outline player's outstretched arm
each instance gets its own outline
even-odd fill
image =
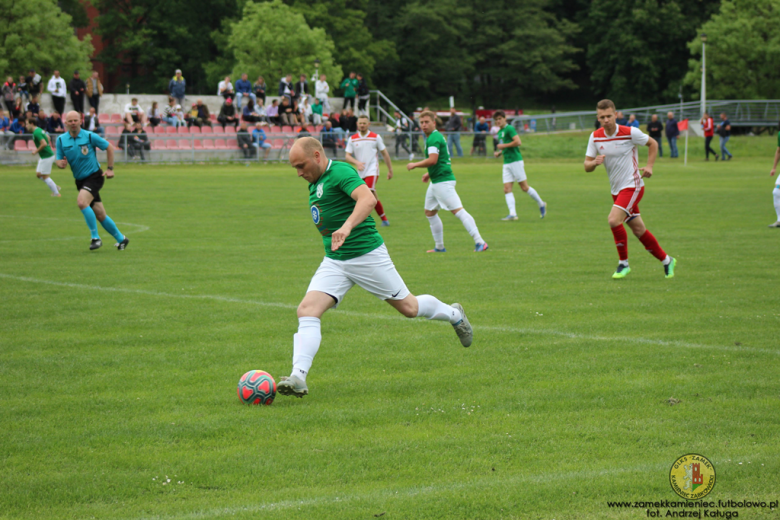
[[[351,215],[345,222],[342,227],[331,234],[331,250],[335,251],[339,249],[349,235],[354,227],[366,220],[373,210],[376,204],[376,199],[371,191],[365,184],[360,184],[350,195],[352,199],[356,201],[355,207]]]
[[[645,167],[639,169],[642,173],[642,177],[646,177],[648,178],[652,176],[654,163],[655,162],[658,150],[658,144],[653,138],[649,138],[646,145],[649,149],[647,163]]]
[[[354,158],[350,152],[346,152],[345,154],[346,162],[347,162],[353,166],[359,171],[361,171],[365,168],[365,164],[362,162]]]
[[[770,176],[774,176],[776,172],[777,166],[780,161],[780,145],[776,150],[775,154],[774,163],[771,171],[770,172]]]
[[[435,165],[438,160],[439,154],[430,154],[428,158],[424,160],[414,163],[407,163],[407,170],[410,171],[416,168],[427,168]]]
[[[593,172],[597,166],[603,163],[605,156],[603,155],[598,155],[595,157],[586,156],[584,163],[584,167],[586,172]]]

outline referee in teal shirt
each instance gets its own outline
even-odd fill
[[[77,204],[84,216],[92,238],[90,250],[95,250],[103,245],[98,233],[97,222],[117,240],[115,246],[119,250],[124,250],[129,243],[129,239],[121,233],[114,222],[106,213],[100,195],[100,190],[103,186],[105,178],[113,178],[114,147],[99,135],[81,128],[81,116],[78,112],[72,111],[67,114],[65,123],[68,131],[57,139],[56,152],[56,164],[61,170],[70,164],[78,192]],[[96,156],[96,148],[107,151],[107,172],[103,172]]]

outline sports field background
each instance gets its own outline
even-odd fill
[[[734,137],[730,143],[734,161],[704,163],[692,139],[690,161],[659,159],[640,207],[647,226],[678,263],[675,279],[665,280],[661,265],[630,235],[631,274],[622,282],[610,279],[618,259],[606,219],[611,203],[605,170],[585,174],[581,162],[588,134],[523,137],[529,182],[548,203],[548,217],[540,221],[534,201],[516,189],[519,221],[507,223],[499,160],[455,159],[459,195],[491,248],[475,255],[472,241],[456,218],[442,213],[447,254],[425,255],[433,245],[423,207],[422,171],[405,172],[405,163],[395,162],[396,178],[379,182],[379,193],[392,225],[380,230],[397,267],[412,292],[463,304],[474,327],[474,345],[464,350],[448,324],[401,318],[390,306],[357,288],[323,318],[323,341],[308,380],[311,395],[301,400],[279,396],[271,407],[241,406],[234,391],[241,374],[259,368],[278,378],[289,373],[297,305],[323,255],[321,240],[309,216],[307,185],[286,165],[119,166],[102,193],[108,213],[131,240],[127,250],[119,253],[102,227],[103,249],[90,253],[88,231],[76,206],[72,176],[61,169],[52,173],[65,195],[55,200],[29,167],[0,169],[0,519],[347,518],[590,518],[647,518],[644,509],[610,509],[606,501],[677,500],[667,481],[672,461],[688,452],[700,453],[714,462],[718,481],[708,500],[777,499],[780,494],[779,428],[780,230],[765,227],[774,220],[769,172],[776,142],[774,137]],[[740,518],[776,517],[770,510],[740,510]]]

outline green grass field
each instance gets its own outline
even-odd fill
[[[459,194],[491,248],[479,255],[457,218],[443,213],[447,255],[425,255],[433,244],[422,208],[425,186],[398,161],[393,181],[381,180],[378,189],[392,226],[380,229],[395,264],[412,292],[463,304],[474,327],[474,346],[463,350],[449,324],[402,318],[389,306],[356,287],[338,309],[323,316],[323,342],[308,380],[311,395],[301,400],[279,396],[271,407],[242,406],[234,393],[239,376],[251,369],[265,369],[276,377],[289,374],[297,306],[324,253],[309,213],[307,185],[286,165],[120,166],[102,193],[108,212],[132,241],[122,253],[101,227],[105,247],[92,253],[69,171],[53,172],[65,195],[55,200],[29,167],[0,170],[0,519],[370,519],[559,519],[648,518],[645,508],[610,508],[606,502],[680,500],[669,485],[670,464],[684,453],[701,453],[715,464],[718,482],[707,500],[777,500],[780,496],[780,389],[780,295],[778,277],[780,230],[765,227],[774,220],[769,173],[775,138],[733,138],[731,163],[705,163],[691,148],[691,163],[659,159],[640,209],[648,227],[678,263],[675,279],[664,280],[662,266],[629,236],[632,273],[622,282],[610,279],[618,259],[606,219],[611,203],[605,170],[584,174],[581,163],[587,136],[526,136],[528,180],[549,204],[549,217],[541,221],[532,200],[517,190],[519,222],[500,222],[506,212],[498,160],[455,160]],[[741,518],[777,518],[777,510],[733,508]]]

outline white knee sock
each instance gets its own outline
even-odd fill
[[[443,236],[443,224],[438,214],[435,215],[427,217],[429,221],[431,230],[435,244],[436,249],[444,249]]]
[[[59,194],[56,183],[49,177],[42,179],[45,182],[52,192],[52,193],[56,195]]]
[[[429,295],[421,295],[416,297],[418,301],[418,317],[425,317],[431,320],[447,321],[453,324],[458,323],[462,317],[460,311],[449,305],[445,304],[433,296]]]
[[[472,237],[477,245],[484,243],[484,241],[480,235],[474,219],[465,209],[462,209],[454,215],[460,219],[467,231]]]
[[[777,218],[779,222],[780,220],[780,189],[776,188],[773,190],[774,206],[777,214]]]
[[[542,207],[544,203],[534,188],[530,187],[529,188],[527,192],[527,193],[532,199],[536,201],[539,207]]]
[[[516,216],[516,204],[514,194],[511,192],[505,194],[506,202],[508,207],[509,213],[509,215],[514,216]]]
[[[313,317],[300,317],[299,323],[298,333],[294,335],[293,369],[291,375],[294,375],[305,381],[321,342],[321,319]]]

